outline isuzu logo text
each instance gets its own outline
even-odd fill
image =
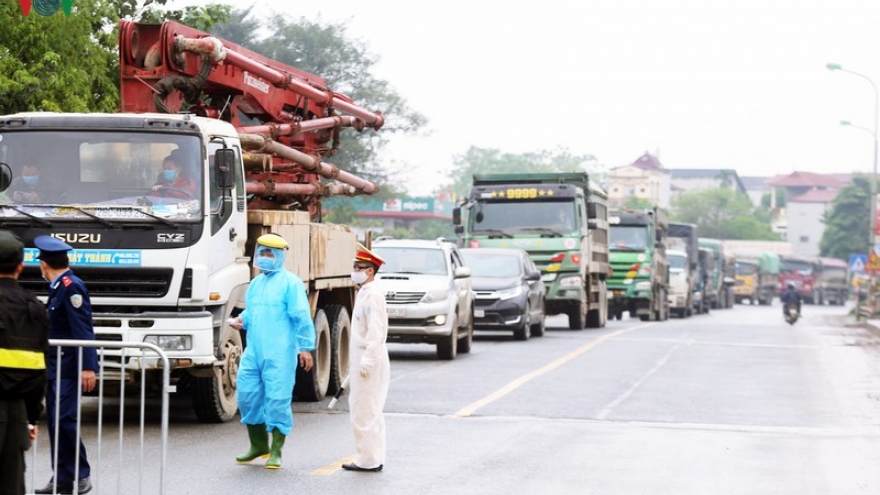
[[[97,244],[101,242],[101,234],[91,233],[52,233],[51,236],[69,244]]]

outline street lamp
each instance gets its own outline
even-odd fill
[[[841,121],[841,125],[854,127],[862,129],[870,133],[873,138],[873,166],[872,175],[870,181],[870,207],[869,230],[869,241],[868,248],[870,257],[870,252],[877,243],[875,238],[876,206],[877,184],[876,185],[877,172],[878,150],[878,107],[880,107],[880,93],[877,86],[871,78],[863,74],[843,68],[840,64],[832,63],[826,63],[826,69],[833,71],[840,71],[852,74],[868,81],[874,92],[874,122],[873,129],[868,129],[860,126],[856,126],[847,121]],[[869,299],[869,303],[873,312],[874,276],[870,275]]]

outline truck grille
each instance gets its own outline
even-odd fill
[[[86,283],[90,297],[151,297],[160,298],[165,296],[169,289],[174,271],[170,268],[126,268],[82,267],[75,269],[74,273]],[[38,268],[32,267],[26,267],[19,280],[22,286],[40,296],[46,296],[48,292],[48,284],[42,277]]]
[[[425,293],[423,292],[404,292],[388,291],[386,294],[386,304],[412,304],[417,303],[421,300]]]

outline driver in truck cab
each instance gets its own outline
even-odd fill
[[[156,184],[152,187],[151,196],[156,196],[185,199],[194,199],[195,195],[195,183],[191,178],[187,176],[183,158],[181,154],[174,151],[163,160],[163,169]]]

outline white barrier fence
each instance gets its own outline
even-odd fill
[[[99,368],[96,390],[89,394],[83,395],[81,371],[77,379],[76,440],[84,443],[91,469],[90,477],[93,488],[89,495],[111,494],[154,493],[164,495],[168,437],[169,395],[176,390],[170,383],[170,369],[168,357],[157,345],[141,342],[127,342],[67,340],[51,339],[49,343],[57,363],[61,363],[62,348],[77,352],[78,369],[82,370],[83,348],[97,348]],[[48,425],[41,421],[37,439],[33,443],[31,454],[27,455],[26,492],[30,494],[42,487],[52,476],[52,464],[57,465],[58,448],[50,449]],[[147,435],[146,413],[148,380],[146,367],[142,366],[132,369],[132,363],[143,363],[149,360],[157,360],[162,368],[158,446],[154,434]],[[139,383],[139,404],[135,426],[126,423],[126,398],[132,394],[126,388],[127,382]],[[151,450],[160,449],[161,454],[157,463],[154,456],[145,457],[145,448],[149,440]],[[58,432],[60,387],[56,387],[55,431]],[[128,436],[135,430],[138,438],[135,446]],[[54,493],[59,493],[67,487],[53,486]],[[104,394],[113,387],[118,387],[118,393]],[[79,473],[79,459],[77,455],[74,473]],[[78,485],[74,483],[72,494],[78,493]],[[54,379],[60,379],[60,365]],[[122,369],[121,363],[129,363],[126,369]],[[140,380],[133,380],[135,374],[140,374]],[[137,480],[137,491],[131,485]],[[149,430],[156,430],[152,424]],[[51,453],[54,449],[54,460]]]

